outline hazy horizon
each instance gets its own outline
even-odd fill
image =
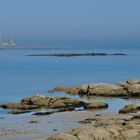
[[[133,1],[131,0],[119,0],[115,1],[109,0],[103,1],[105,0],[87,0],[89,1],[81,0],[76,0],[78,1],[73,0],[69,1],[70,0],[29,0],[4,0],[0,0],[0,14],[1,30],[3,37],[3,41],[7,40],[8,33],[11,32],[15,40],[20,44],[46,44],[52,40],[60,42],[63,40],[67,43],[71,40],[92,40],[96,42],[100,40],[104,42],[106,40],[111,40],[116,42],[120,40],[122,43],[122,40],[127,42],[135,42],[135,41],[139,42],[140,36],[140,17],[139,19],[140,7],[139,9],[140,1],[138,0]]]

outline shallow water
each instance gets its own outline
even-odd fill
[[[62,93],[49,94],[47,91],[58,85],[62,85],[66,86],[77,85],[85,83],[98,82],[112,82],[112,83],[120,81],[124,81],[131,78],[140,78],[140,62],[139,64],[140,56],[140,50],[138,47],[132,48],[128,47],[122,48],[110,48],[104,47],[94,48],[88,47],[84,48],[78,47],[74,48],[70,47],[68,48],[62,47],[64,48],[15,48],[7,49],[9,48],[0,49],[0,103],[13,102],[18,102],[25,97],[34,95],[38,93],[42,93],[48,96],[70,96]],[[62,53],[71,52],[93,52],[116,53],[124,53],[129,55],[123,56],[94,56],[72,57],[62,57],[42,56],[32,57],[26,55],[34,54],[57,53]],[[131,103],[140,103],[140,101],[132,101],[121,99],[103,99],[102,101],[109,103],[112,107],[106,111],[112,112],[116,112],[121,107],[126,104]],[[1,115],[7,112],[3,110],[0,110]],[[77,96],[72,98],[79,98]]]

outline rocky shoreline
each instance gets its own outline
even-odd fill
[[[73,129],[67,132],[66,132],[51,136],[45,140],[139,140],[140,138],[140,113],[132,113],[134,114],[122,115],[104,115],[94,116],[92,117],[79,122],[83,124],[83,127]]]
[[[120,109],[116,114],[108,114],[110,113],[102,114],[96,114],[92,112],[89,116],[82,118],[82,113],[77,121],[81,126],[78,128],[74,128],[68,131],[59,133],[45,138],[43,139],[50,140],[140,140],[140,104],[128,104]],[[66,97],[49,97],[42,94],[37,94],[36,96],[24,98],[18,103],[9,103],[0,105],[1,108],[9,110],[9,114],[14,114],[15,116],[18,114],[31,113],[31,118],[34,117],[53,115],[57,115],[65,112],[65,113],[69,112],[74,118],[73,112],[81,111],[86,110],[90,112],[90,109],[96,110],[97,109],[106,109],[110,106],[106,103],[102,102],[86,102],[79,99],[74,99]],[[76,95],[86,95],[90,97],[96,96],[111,97],[116,97],[130,98],[135,97],[140,98],[140,80],[132,79],[134,80],[128,80],[125,82],[121,82],[113,84],[103,83],[94,83],[77,86],[70,87],[58,86],[52,90],[48,91],[53,94],[53,92],[65,92],[69,94]],[[28,121],[28,124],[38,124],[39,121],[37,120],[32,120]],[[7,134],[11,135],[12,131],[6,131],[2,129],[2,133],[4,132]],[[21,129],[21,132],[18,131],[14,134],[18,134],[23,133]],[[53,128],[54,133],[58,129]],[[0,137],[4,135],[0,134]]]
[[[62,86],[58,86],[53,89],[48,91],[49,93],[58,92],[63,92],[74,95],[80,95],[95,96],[112,97],[122,97],[127,98],[136,97],[140,97],[140,80],[134,79],[130,80],[125,81],[127,82],[119,82],[114,84],[104,83],[95,83],[85,84],[77,86],[68,87]]]

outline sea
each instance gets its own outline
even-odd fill
[[[43,94],[47,96],[67,96],[73,98],[80,98],[79,96],[71,96],[62,92],[56,93],[48,93],[48,90],[52,89],[56,86],[60,85],[67,86],[71,86],[89,83],[105,82],[112,83],[123,81],[125,81],[128,79],[140,79],[140,46],[127,45],[123,46],[112,45],[108,46],[104,45],[100,46],[90,46],[86,45],[80,46],[64,45],[66,46],[29,46],[25,47],[5,48],[0,48],[0,104],[7,103],[13,103],[20,102],[21,99],[26,97],[33,96],[39,93]],[[83,100],[92,102],[97,101],[101,101],[109,103],[109,109],[105,110],[108,112],[117,112],[122,107],[127,104],[136,103],[140,103],[140,99],[133,99],[109,98],[105,98],[97,99],[93,97],[89,99],[86,97],[80,99]],[[123,53],[127,55],[120,55],[92,56],[82,56],[68,57],[46,56],[28,56],[31,55],[61,53],[90,53],[88,52],[103,53],[111,54],[116,53]],[[0,109],[0,115],[8,114],[6,110]]]

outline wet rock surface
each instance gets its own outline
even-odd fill
[[[139,140],[140,138],[140,119],[134,119],[135,114],[131,115],[107,115],[95,116],[91,118],[86,119],[80,122],[81,123],[83,124],[83,127],[79,128],[71,129],[73,130],[63,133],[54,135],[49,137],[47,140]]]
[[[107,108],[109,106],[105,103],[98,103],[100,102],[94,103],[88,103],[75,99],[73,99],[65,97],[49,97],[39,94],[37,95],[32,97],[28,97],[21,100],[21,103],[12,103],[4,104],[0,105],[1,108],[7,109],[11,109],[13,110],[8,113],[15,114],[17,114],[28,113],[37,109],[53,109],[52,111],[48,111],[42,112],[39,111],[33,114],[34,115],[49,115],[55,113],[68,111],[72,111],[76,109],[74,108],[81,107],[82,107],[86,109],[90,108],[95,109]]]
[[[15,109],[13,110],[12,110],[8,113],[11,114],[16,114],[14,115],[18,114],[29,113],[32,111],[27,110]]]
[[[81,95],[96,96],[113,97],[135,97],[140,96],[140,80],[134,79],[130,79],[132,80],[128,80],[125,82],[120,82],[115,84],[103,83],[95,83],[87,84],[76,86],[70,87],[58,86],[52,91],[57,92],[63,92],[61,91],[74,95]]]

